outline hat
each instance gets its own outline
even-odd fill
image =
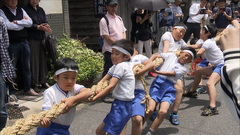
[[[110,5],[111,6],[116,4],[117,5],[118,5],[118,1],[116,0],[107,0],[106,5]]]

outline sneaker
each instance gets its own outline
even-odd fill
[[[108,94],[110,95],[105,95],[107,96],[103,97],[103,102],[108,103],[112,103],[114,101],[114,97],[113,99],[112,94]]]
[[[32,88],[28,91],[23,93],[26,95],[33,96],[38,96],[40,94],[36,93]]]
[[[218,109],[217,108],[217,107],[212,108],[212,107],[209,106],[209,107],[204,110],[201,114],[201,116],[207,116],[218,115],[219,113]]]
[[[156,74],[152,72],[148,72],[148,74],[149,76],[156,77]]]
[[[207,93],[207,90],[202,86],[198,86],[198,88],[196,90],[197,94],[203,94]]]
[[[171,113],[170,115],[170,119],[169,119],[172,125],[179,125],[180,121],[179,123],[178,116]]]
[[[157,110],[153,112],[153,114],[148,118],[152,121],[154,121],[157,116]]]
[[[189,91],[183,94],[184,97],[197,98],[197,93],[195,92],[191,92]]]

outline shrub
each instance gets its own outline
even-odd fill
[[[73,59],[78,63],[79,69],[77,80],[78,82],[82,81],[86,81],[91,80],[97,76],[102,70],[104,61],[103,62],[103,57],[102,53],[97,53],[92,50],[87,48],[86,45],[78,40],[70,38],[65,35],[64,36],[64,37],[60,39],[57,40],[57,59],[63,58],[64,57],[68,57]],[[54,75],[53,70],[50,76],[51,77]]]

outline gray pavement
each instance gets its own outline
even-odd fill
[[[167,115],[165,119],[156,132],[156,135],[167,135],[171,134],[184,135],[240,135],[240,127],[237,123],[233,118],[227,108],[222,98],[221,88],[219,83],[216,85],[217,89],[217,106],[219,110],[220,114],[218,115],[206,117],[201,116],[200,114],[209,103],[208,100],[208,94],[203,94],[199,95],[197,99],[183,97],[182,103],[179,110],[178,115],[180,121],[180,125],[174,127],[169,121],[169,115]],[[103,120],[107,114],[110,110],[111,104],[106,103],[99,101],[94,103],[87,103],[78,105],[76,115],[74,120],[71,126],[70,131],[72,135],[94,135],[97,127]],[[39,113],[41,110],[42,99],[38,99],[38,101],[26,101],[22,100],[20,105],[28,106],[31,110],[23,112],[24,116],[27,117],[27,115]],[[152,123],[149,119],[143,126],[143,135],[145,135]],[[193,82],[193,78],[187,76],[185,77],[186,83],[186,88],[189,89]],[[145,78],[148,88],[154,78],[153,77],[145,76]],[[131,121],[129,121],[127,128],[127,135],[130,135],[131,131]],[[32,135],[35,135],[36,128],[34,128],[27,134]],[[6,125],[10,126],[17,120],[10,120]],[[207,80],[205,78],[202,83],[205,84]]]

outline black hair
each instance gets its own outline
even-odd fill
[[[197,38],[192,38],[190,41],[190,45],[192,45],[196,44],[199,39]]]
[[[209,2],[209,0],[205,0],[208,2]],[[204,0],[200,0],[202,1]]]
[[[218,0],[218,2],[226,2],[226,0]]]
[[[209,24],[205,26],[209,29],[206,29],[204,26],[205,32],[206,33],[210,32],[210,36],[209,34],[208,38],[212,38],[216,36],[217,32],[217,28],[216,28],[215,24],[209,23],[211,24]]]
[[[130,53],[132,56],[134,52],[134,45],[131,41],[124,39],[120,39],[122,40],[118,40],[114,42],[113,41],[113,45],[118,46],[124,49]]]
[[[196,58],[196,50],[195,49],[191,47],[187,47],[187,48],[182,49],[184,50],[188,50],[192,52],[194,56],[193,60],[194,59]]]
[[[187,30],[188,29],[186,25],[182,22],[178,22],[174,24],[173,27],[177,26],[181,26],[185,28]]]
[[[60,69],[64,68],[76,70],[79,70],[78,64],[72,59],[70,58],[62,58],[58,60],[55,64],[54,68],[55,72]]]

